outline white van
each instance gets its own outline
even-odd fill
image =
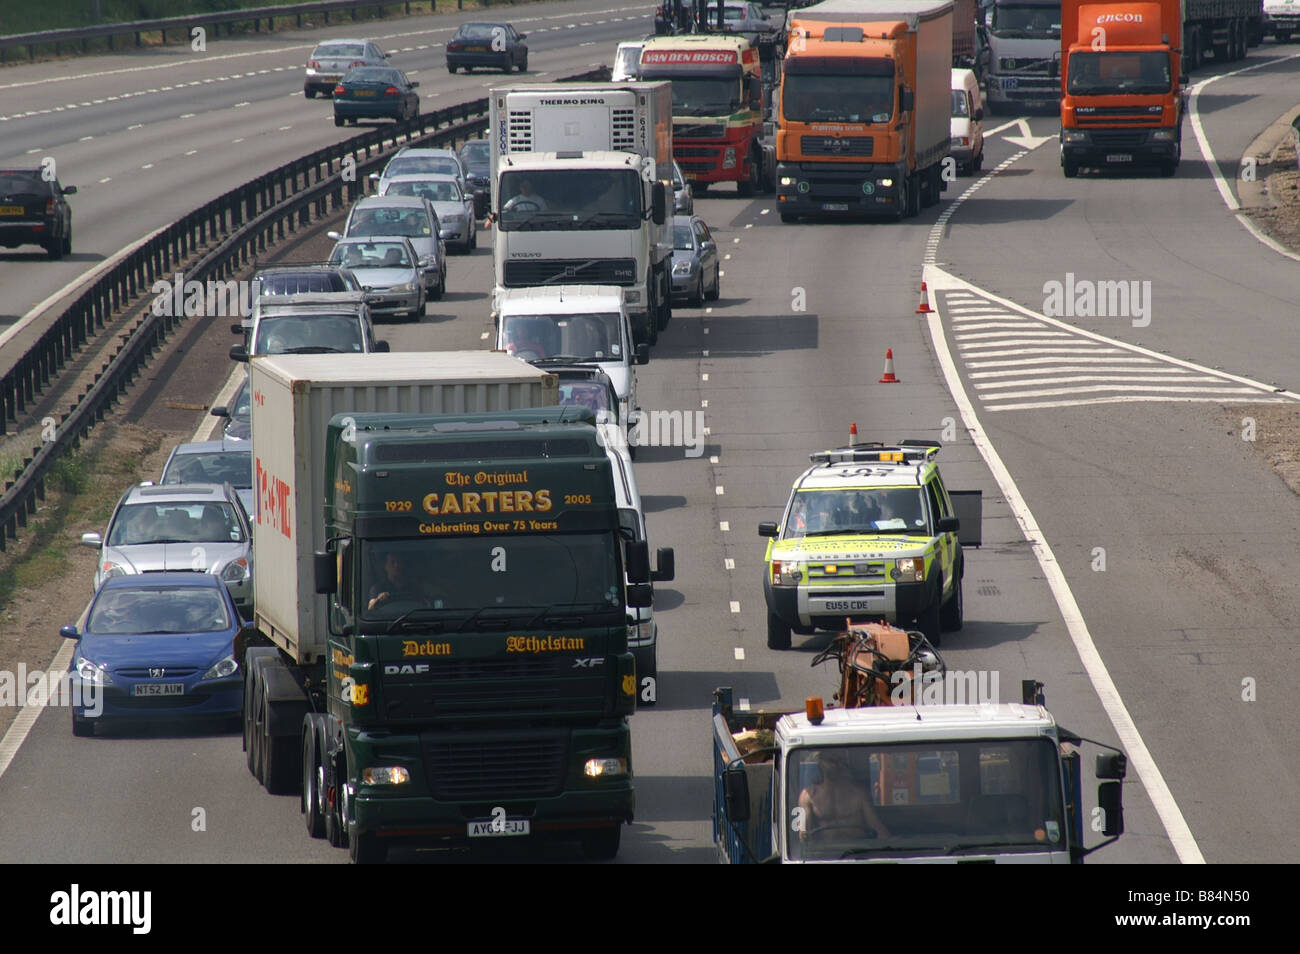
[[[969,69],[951,69],[951,90],[952,102],[950,126],[950,154],[956,162],[958,173],[971,174],[981,169],[983,160],[983,100],[978,81],[973,71]]]
[[[600,424],[602,431],[612,432],[604,443],[611,462],[621,528],[637,542],[648,541],[643,510],[630,458],[617,437],[617,426],[613,424]],[[653,704],[657,699],[657,627],[652,606],[639,608],[628,606],[626,610],[629,628],[628,648],[635,657],[638,688],[638,707]],[[671,547],[659,549],[656,554],[656,566],[651,575],[652,582],[671,582],[675,576],[674,551]]]

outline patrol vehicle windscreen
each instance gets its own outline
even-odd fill
[[[565,358],[570,360],[619,361],[623,356],[620,313],[611,312],[557,316],[507,316],[502,319],[502,347],[508,352],[526,360]]]
[[[797,492],[787,517],[782,538],[796,538],[814,535],[900,533],[927,533],[927,524],[922,495],[918,487],[901,488],[810,490]]]

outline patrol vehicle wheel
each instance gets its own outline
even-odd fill
[[[791,648],[791,628],[769,611],[767,619],[768,626],[767,639],[768,648],[774,650],[787,650]]]
[[[941,642],[941,607],[939,598],[937,596],[919,616],[917,621],[918,627],[932,645],[937,648]]]
[[[964,609],[962,586],[962,578],[959,572],[953,594],[943,607],[941,613],[941,628],[946,631],[960,631],[963,625]]]

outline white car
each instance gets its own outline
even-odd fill
[[[951,69],[951,82],[950,156],[956,161],[958,171],[970,174],[980,170],[983,162],[983,102],[978,80],[971,69]]]
[[[383,180],[379,196],[401,196],[426,198],[432,205],[437,215],[441,238],[449,245],[454,244],[467,253],[478,246],[473,195],[465,193],[456,177],[450,175],[406,174]]]

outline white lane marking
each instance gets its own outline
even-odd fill
[[[0,742],[0,778],[5,773],[19,749],[29,734],[37,719],[46,706],[48,693],[40,693],[35,696],[40,705],[25,705],[19,710],[9,728]],[[70,664],[75,645],[72,640],[65,640],[45,672],[65,672]],[[28,687],[24,686],[21,691],[26,695]]]
[[[975,447],[984,460],[1034,552],[1093,687],[1166,830],[1173,847],[1182,862],[1204,864],[1204,858],[1174,798],[1123,701],[1097,649],[1064,574],[1023,496],[982,426],[962,382],[945,337],[940,314],[936,311],[926,316],[932,343],[947,385]],[[932,296],[942,287],[972,288],[932,264],[923,267],[923,277]]]
[[[729,521],[720,521],[719,526],[720,532],[729,532],[730,529],[729,525]]]
[[[735,566],[734,558],[724,558],[724,569],[729,570],[734,570]]]
[[[719,457],[716,455],[712,455],[710,458],[710,464],[719,464]]]
[[[729,603],[730,607],[730,611],[734,614],[740,613],[740,605],[739,601],[733,600]]]
[[[724,485],[716,485],[715,488],[715,495],[721,496],[724,495]]]
[[[743,661],[745,658],[745,652],[743,647],[734,647],[734,658],[739,661]]]

